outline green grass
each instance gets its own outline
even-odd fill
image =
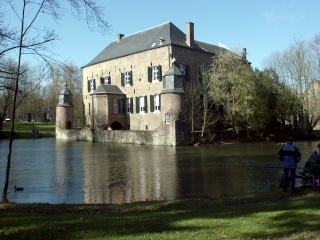
[[[43,238],[60,239],[320,239],[320,196],[318,192],[303,190],[298,194],[284,193],[279,190],[269,193],[243,197],[219,199],[207,199],[149,202],[136,203],[119,205],[83,205],[61,204],[57,205],[43,204],[22,204],[4,203],[0,204],[0,238],[11,239],[39,239]]]
[[[30,122],[17,122],[16,124],[15,122],[15,127],[16,137],[19,138],[33,138],[33,129],[35,129],[35,131],[39,131],[39,133],[41,133],[43,137],[54,137],[55,135],[55,123],[35,122],[34,123]],[[4,122],[2,131],[0,131],[0,138],[9,138],[12,125],[12,122]]]

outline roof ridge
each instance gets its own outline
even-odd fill
[[[156,28],[169,23],[173,23],[170,21],[163,23],[147,29],[143,30],[133,33],[132,33],[128,35],[124,35],[123,38],[129,37],[129,36],[140,33],[150,30],[154,28]]]

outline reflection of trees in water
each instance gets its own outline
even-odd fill
[[[236,195],[251,192],[264,191],[278,187],[281,171],[282,173],[281,163],[276,156],[283,143],[267,143],[202,146],[177,147],[103,143],[58,141],[51,139],[43,139],[39,140],[19,140],[15,141],[17,151],[12,166],[12,182],[29,190],[22,194],[12,194],[9,201],[30,203],[41,201],[51,203],[115,203],[163,199],[177,199],[187,197],[216,197]],[[310,151],[316,149],[319,141],[304,141],[295,143],[302,153],[302,159],[297,166],[302,168],[310,155]],[[0,145],[0,151],[4,148],[5,144]],[[3,154],[0,159],[4,159],[7,155]]]

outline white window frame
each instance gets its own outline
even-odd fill
[[[109,75],[105,77],[105,83],[106,85],[110,85],[110,75]]]
[[[170,124],[170,114],[166,113],[168,114],[165,114],[165,122],[166,124]]]
[[[91,79],[90,82],[90,92],[91,94],[94,90],[94,79]]]
[[[127,112],[125,113],[130,114],[131,114],[132,109],[131,108],[131,103],[132,99],[131,98],[127,98],[126,101],[126,108]]]
[[[160,95],[154,95],[154,112],[160,112]]]
[[[125,86],[130,86],[131,79],[130,76],[130,71],[126,71],[128,72],[125,72],[124,77],[125,77],[124,82],[125,80]]]
[[[160,78],[159,73],[158,66],[153,66],[152,69],[152,82],[159,82],[159,76]]]
[[[146,106],[145,102],[145,98],[143,97],[139,97],[139,104],[140,112],[138,112],[144,114],[145,112],[145,106]]]

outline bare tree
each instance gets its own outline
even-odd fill
[[[35,26],[39,15],[47,14],[55,20],[60,20],[63,15],[67,13],[67,11],[64,7],[61,0],[24,0],[20,2],[19,9],[16,1],[10,0],[0,0],[1,5],[2,3],[8,4],[11,8],[14,14],[20,20],[19,29],[19,33],[16,33],[12,39],[7,38],[6,47],[1,49],[0,53],[0,57],[4,57],[7,54],[13,51],[17,51],[18,53],[17,67],[15,73],[15,78],[12,115],[14,118],[17,104],[17,99],[19,88],[19,82],[22,70],[22,58],[23,54],[33,54],[38,57],[43,61],[48,64],[55,61],[51,51],[52,43],[57,40],[57,36],[53,30],[49,30],[44,27]],[[102,8],[93,1],[89,0],[68,0],[72,12],[76,18],[80,18],[84,15],[90,29],[93,29],[93,26],[98,26],[98,29],[103,33],[107,32],[110,28],[109,24],[100,17],[104,16]],[[14,121],[12,122],[11,135],[9,145],[8,157],[5,184],[2,197],[2,202],[8,202],[7,193],[9,182],[9,177],[11,161],[12,146],[14,131]]]
[[[315,108],[313,106],[312,102],[314,102],[313,97],[317,94],[316,89],[310,86],[317,75],[316,70],[320,70],[315,64],[314,60],[318,50],[315,43],[312,50],[312,46],[306,40],[294,39],[293,43],[286,49],[282,52],[278,52],[265,59],[264,62],[265,67],[273,67],[279,76],[281,81],[285,82],[292,90],[295,95],[299,100],[301,104],[301,112],[298,120],[300,123],[300,128],[310,134],[313,128],[319,120],[319,111]]]

